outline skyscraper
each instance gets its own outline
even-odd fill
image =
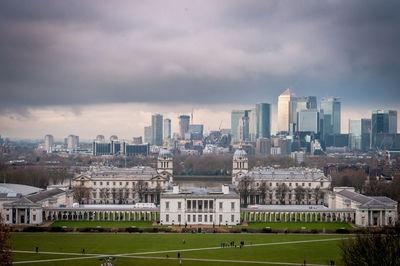
[[[303,109],[305,110],[301,110],[298,114],[298,127],[297,127],[299,132],[312,132],[316,133],[316,134],[320,132],[320,114],[317,109]]]
[[[381,146],[377,142],[377,137],[376,139],[377,134],[396,134],[397,132],[397,111],[393,110],[376,110],[372,112],[371,129],[371,136],[372,142],[371,140],[372,148],[379,146],[377,147]]]
[[[279,96],[278,101],[278,132],[285,132],[289,133],[293,129],[297,119],[296,114],[296,95],[292,92],[290,88],[286,90]]]
[[[248,111],[249,121],[249,140],[255,142],[257,138],[257,115],[256,108],[254,108]]]
[[[181,139],[185,139],[185,134],[188,132],[189,128],[190,120],[190,116],[186,115],[183,115],[179,116],[179,121],[180,137]]]
[[[166,118],[167,119],[164,119],[163,137],[163,139],[170,139],[171,137],[171,119]]]
[[[144,127],[144,143],[148,143],[152,144],[152,126],[146,126],[148,127]]]
[[[232,136],[234,141],[239,141],[241,138],[241,125],[243,129],[243,124],[245,127],[245,136],[246,134],[246,129],[247,131],[247,136],[249,133],[249,119],[244,118],[246,119],[245,120],[244,122],[242,118],[245,117],[249,118],[249,116],[250,110],[232,110],[231,115],[231,126]]]
[[[328,98],[322,98],[321,101],[321,105],[320,109],[324,114],[324,135],[329,134],[340,134],[341,132],[341,103],[339,98],[330,97]]]
[[[256,114],[256,138],[270,138],[271,127],[270,118],[270,104],[266,103],[258,103],[260,104],[256,104],[256,110],[255,108]]]
[[[163,116],[159,114],[156,114],[152,115],[152,143],[153,145],[162,146],[163,144],[162,136],[163,132],[162,133],[163,127]]]
[[[244,115],[239,122],[239,140],[243,141],[247,141],[251,140],[249,138],[249,117],[248,115]],[[247,112],[246,114],[248,114]]]
[[[67,149],[71,151],[78,148],[79,146],[79,136],[71,135],[68,136],[67,145]]]
[[[296,112],[300,112],[301,110],[316,109],[317,109],[317,103],[316,96],[300,96],[302,97],[297,97],[296,102]]]
[[[355,150],[361,150],[361,120],[353,120],[349,119],[349,146],[350,150],[354,151]]]
[[[53,135],[46,135],[44,140],[45,148],[47,153],[51,153],[53,151],[54,143],[54,139]]]

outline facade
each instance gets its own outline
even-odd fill
[[[285,132],[289,133],[292,132],[297,121],[296,112],[296,95],[292,92],[290,88],[289,88],[280,95],[278,99],[278,132]]]
[[[256,154],[260,154],[267,155],[271,154],[271,140],[268,138],[258,138],[256,141]]]
[[[153,115],[152,116],[152,127],[151,125],[152,131],[151,144],[153,145],[162,146],[163,142],[163,116],[159,114],[155,114]]]
[[[190,121],[190,116],[186,115],[182,115],[180,116],[179,117],[179,127],[180,137],[181,139],[185,139],[185,136],[189,129]]]
[[[165,118],[167,119],[164,119],[163,135],[163,139],[170,139],[171,137],[171,119]]]
[[[316,109],[317,109],[317,101],[316,96],[304,96],[300,97],[297,97],[296,102],[296,112],[298,113],[303,110]]]
[[[148,127],[144,127],[144,143],[147,143],[152,144],[152,126],[146,126]]]
[[[341,103],[339,98],[329,97],[327,98],[322,98],[321,100],[321,104],[320,108],[324,115],[324,130],[323,128],[324,134],[340,134],[341,132]]]
[[[69,135],[67,139],[67,149],[70,151],[76,150],[79,146],[79,136],[73,135]]]
[[[44,139],[45,149],[47,153],[52,153],[54,146],[54,139],[53,135],[46,135]]]
[[[222,191],[216,191],[205,189],[180,190],[179,186],[174,186],[172,191],[162,192],[160,206],[160,223],[164,225],[237,225],[241,223],[240,212],[240,206],[239,195],[234,191],[229,188],[229,185],[222,185]]]
[[[191,124],[190,126],[189,124],[188,134],[187,132],[188,136],[186,139],[195,140],[203,140],[203,130],[204,126],[201,124]]]
[[[342,209],[353,209],[355,213],[355,224],[362,227],[394,225],[398,218],[397,215],[397,203],[389,198],[385,197],[366,196],[355,192],[354,188],[348,187],[335,187],[329,197],[329,208]]]
[[[129,143],[125,141],[119,141],[118,139],[114,139],[109,142],[95,140],[92,144],[92,151],[94,156],[111,155],[115,155],[138,156],[148,156],[150,150],[150,146],[148,143],[144,144],[137,144]]]
[[[77,175],[73,180],[73,188],[80,197],[76,199],[79,203],[102,204],[130,204],[140,202],[159,203],[160,197],[160,193],[168,188],[169,184],[173,181],[172,171],[173,167],[172,156],[169,151],[162,149],[158,158],[157,169],[146,166],[140,166],[129,168],[118,168],[102,166],[91,167],[87,172]]]
[[[379,134],[396,134],[397,132],[397,111],[393,110],[376,110],[372,112],[371,127],[371,148],[382,148],[380,147],[382,143],[378,141],[377,136]]]
[[[258,103],[260,104],[256,104],[255,113],[256,111],[256,138],[270,138],[271,134],[271,109],[270,104],[266,103]]]
[[[350,120],[349,118],[349,147],[351,151],[357,150],[360,151],[367,151],[370,147],[371,125],[371,119]]]
[[[231,131],[232,137],[234,141],[238,141],[240,140],[241,126],[242,124],[242,131],[243,129],[243,117],[249,117],[249,114],[250,110],[232,110],[231,115]],[[247,121],[247,126],[248,130],[250,125],[249,126],[250,121],[248,119]]]
[[[298,117],[297,122],[298,120],[298,125],[297,130],[300,132],[312,132],[316,134],[320,133],[320,114],[317,109],[303,109],[305,110],[301,110],[297,113]]]

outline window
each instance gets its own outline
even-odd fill
[[[113,182],[114,187],[116,184],[116,182]]]
[[[209,221],[212,222],[213,218],[212,214],[211,216],[210,214]]]
[[[259,183],[256,183],[256,186],[259,186]]]
[[[222,210],[223,208],[223,202],[219,202],[219,209]]]
[[[94,182],[94,185],[96,185],[96,182]]]
[[[289,183],[290,188],[292,185],[292,183]]]
[[[181,223],[181,216],[182,215],[178,214],[178,222]]]
[[[107,182],[107,185],[109,185],[109,182]]]
[[[33,220],[35,223],[36,219],[36,215],[33,215]]]
[[[178,202],[178,209],[181,209],[181,202]]]
[[[231,215],[231,222],[234,222],[234,215]]]
[[[323,187],[323,182],[320,182],[320,186]]]
[[[202,210],[202,202],[200,199],[198,202],[198,209],[201,210]]]
[[[270,186],[272,186],[272,183],[270,183]]]
[[[129,183],[130,182],[126,182],[127,187]]]
[[[202,215],[198,215],[198,221],[199,223],[202,222]]]
[[[298,183],[296,183],[296,188],[298,185]]]
[[[120,186],[122,186],[122,182],[120,182]]]
[[[311,183],[309,183],[310,188],[311,187]]]
[[[196,222],[196,215],[193,215],[193,222]]]
[[[276,186],[279,186],[279,183],[276,183]]]
[[[231,202],[231,210],[234,210],[235,208],[235,203],[233,202]]]
[[[222,223],[222,215],[219,215],[219,223]]]
[[[190,222],[190,217],[192,216],[188,215],[187,216],[187,221]]]
[[[169,214],[166,214],[166,222],[169,222]]]
[[[187,200],[187,208],[190,209],[191,209],[191,200]]]
[[[207,222],[207,215],[204,215],[204,222]]]
[[[9,215],[6,215],[6,220],[9,221]]]
[[[208,200],[205,200],[204,203],[204,209],[208,209]]]
[[[168,201],[164,203],[166,203],[166,209],[169,209],[169,202]]]
[[[212,199],[209,203],[209,208],[212,209],[213,209],[213,203]]]
[[[302,183],[303,188],[305,185],[305,183]]]
[[[103,184],[103,182],[100,182],[101,187]]]
[[[196,200],[194,200],[192,201],[193,209],[196,209]]]

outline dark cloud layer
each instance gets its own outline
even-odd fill
[[[248,104],[260,101],[274,102],[279,94],[287,87],[293,87],[298,95],[309,94],[320,96],[338,96],[355,105],[365,105],[378,102],[383,106],[397,104],[400,98],[400,15],[400,1],[209,1],[140,2],[132,1],[0,1],[0,107],[24,110],[28,107],[55,105],[75,105],[128,102],[145,102],[157,104],[185,102],[203,104],[224,103],[228,104],[237,103]]]

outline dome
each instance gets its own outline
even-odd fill
[[[172,157],[172,153],[168,150],[164,148],[162,149],[160,149],[159,156],[160,157],[170,157],[168,158]]]
[[[246,158],[247,158],[247,154],[245,150],[241,149],[237,149],[234,154],[233,157],[233,159]]]

